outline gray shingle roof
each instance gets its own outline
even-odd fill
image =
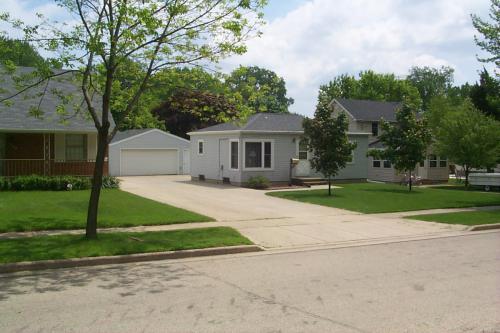
[[[149,128],[145,129],[133,129],[122,131],[117,132],[113,138],[114,139],[110,142],[112,143],[116,142],[135,136],[152,130],[152,128]]]
[[[17,131],[73,131],[92,132],[97,131],[84,103],[81,90],[73,74],[68,73],[52,79],[47,84],[43,83],[20,94],[10,100],[11,105],[0,103],[0,130]],[[0,98],[7,97],[19,91],[19,87],[16,87],[14,80],[0,68]],[[27,67],[19,67],[16,71],[16,76],[27,75],[35,69]],[[91,97],[98,111],[101,104],[102,98],[96,94]],[[39,106],[40,104],[41,115],[37,117],[30,114],[30,110]],[[57,112],[58,105],[60,112],[63,105],[65,112],[64,116]],[[111,129],[116,125],[111,117]],[[67,101],[63,103],[63,96]],[[30,82],[35,83],[35,79]]]
[[[195,131],[195,133],[206,132],[235,130],[248,131],[262,131],[269,132],[267,131],[288,132],[298,132],[303,131],[302,123],[304,118],[303,116],[292,114],[264,113],[258,113],[249,117],[246,123],[242,124],[234,123],[226,123],[208,127],[206,128]]]
[[[371,149],[384,149],[385,147],[385,145],[379,140],[377,140],[375,141],[371,143],[370,143],[368,147]]]
[[[348,99],[339,98],[335,100],[337,100],[356,120],[361,121],[378,121],[382,118],[387,121],[392,122],[396,122],[396,111],[402,106],[402,102],[388,102],[364,100]]]

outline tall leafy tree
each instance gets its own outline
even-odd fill
[[[215,94],[210,92],[195,90],[179,90],[174,95],[168,98],[168,100],[152,110],[153,114],[157,116],[158,119],[164,123],[166,129],[173,134],[183,137],[188,138],[188,132],[209,126],[233,120],[239,117],[240,113],[236,104],[232,102],[223,94]]]
[[[280,77],[273,71],[255,66],[248,67],[240,66],[231,73],[226,79],[226,84],[236,93],[240,94],[244,102],[248,107],[256,112],[288,113],[288,107],[294,103],[293,99],[288,97],[284,79]]]
[[[304,138],[313,156],[310,161],[313,168],[324,175],[328,180],[328,195],[331,196],[331,179],[351,160],[353,151],[356,147],[356,143],[350,142],[347,135],[348,127],[348,121],[347,116],[343,113],[336,117],[333,115],[328,101],[324,100],[319,102],[313,119],[308,118],[304,119]]]
[[[417,108],[420,108],[422,103],[419,92],[409,81],[397,78],[394,74],[384,74],[376,73],[373,71],[369,70],[361,72],[358,77],[348,75],[344,74],[336,77],[328,83],[320,87],[318,99],[320,100],[325,99],[330,101],[334,98],[342,98],[363,99],[381,101],[401,101],[405,100]]]
[[[472,21],[473,25],[482,36],[482,37],[474,36],[476,43],[483,51],[489,52],[490,56],[485,58],[478,58],[479,61],[486,62],[491,62],[495,63],[497,67],[500,67],[500,0],[491,0],[491,4],[489,16],[490,20],[486,20],[476,15],[472,14]]]
[[[418,89],[422,100],[422,110],[428,110],[430,100],[435,96],[448,94],[453,84],[454,79],[453,77],[454,69],[450,67],[444,66],[440,68],[433,68],[426,66],[422,67],[412,67],[407,78],[411,83],[414,86]]]
[[[122,103],[122,119],[131,113],[143,94],[149,87],[152,75],[164,68],[218,61],[222,57],[245,52],[245,41],[259,33],[258,26],[263,23],[261,11],[267,0],[187,0],[183,1],[147,0],[138,1],[120,0],[55,0],[58,4],[69,11],[78,20],[70,27],[41,17],[41,22],[31,24],[14,19],[7,13],[0,14],[0,19],[11,23],[13,27],[21,29],[25,40],[35,41],[37,46],[55,54],[51,60],[67,68],[63,71],[54,72],[48,65],[38,66],[34,74],[38,77],[22,89],[26,90],[67,73],[73,73],[82,91],[85,109],[93,121],[98,133],[97,155],[88,208],[86,232],[87,239],[97,237],[98,207],[107,145],[119,128],[110,129],[111,108],[113,97],[117,90],[115,83],[120,80],[120,69],[129,65],[128,59],[139,63],[144,72],[129,83],[127,100]],[[102,97],[102,102],[98,106],[92,96],[97,91]],[[101,84],[99,77],[105,74]]]
[[[44,59],[32,45],[25,41],[17,40],[10,39],[0,35],[0,63],[3,65],[28,66],[36,66],[45,61]]]
[[[483,70],[480,74],[480,78],[479,82],[473,85],[470,90],[470,97],[475,107],[486,115],[494,117],[496,120],[500,121],[500,80],[490,76],[487,70],[483,68]]]
[[[416,109],[411,105],[404,103],[402,108],[396,113],[396,123],[392,124],[382,120],[382,134],[379,139],[384,145],[386,149],[370,151],[369,155],[385,160],[389,160],[397,171],[407,173],[409,177],[409,191],[412,191],[412,177],[411,173],[419,162],[425,159],[427,149],[430,143],[431,137],[431,132],[424,117],[418,119]]]
[[[469,100],[466,100],[458,106],[453,106],[444,113],[444,116],[439,125],[434,132],[435,140],[436,138],[435,147],[439,154],[446,156],[455,163],[463,166],[466,178],[465,185],[468,186],[469,173],[474,168],[486,168],[493,167],[500,159],[500,122],[486,116],[477,110]]]

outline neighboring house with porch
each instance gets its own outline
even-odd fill
[[[293,179],[315,177],[322,177],[316,171],[311,168],[309,161],[311,154],[301,140],[304,133],[302,124],[304,117],[294,114],[257,113],[253,115],[244,123],[225,123],[205,128],[189,133],[191,144],[191,175],[193,179],[217,181],[239,185],[245,184],[252,176],[264,176],[274,183],[285,183]],[[352,160],[339,173],[335,179],[361,181],[367,179],[368,173],[367,169],[368,161],[366,154],[368,147],[368,133],[362,133],[348,132],[350,140],[357,142],[357,147],[354,151]],[[292,157],[299,160],[297,165],[291,166]]]
[[[0,176],[12,176],[38,174],[43,175],[68,175],[91,176],[94,170],[97,147],[97,131],[83,103],[81,88],[72,79],[71,74],[65,74],[60,76],[16,96],[7,103],[0,103]],[[19,90],[9,75],[2,74],[0,80],[0,99],[11,95]],[[28,74],[34,69],[28,68],[19,68],[17,74]],[[101,105],[100,98],[94,94],[93,99],[97,107]],[[106,157],[105,169],[107,175],[108,164]],[[116,125],[111,118],[112,128]]]
[[[338,98],[333,100],[330,105],[335,116],[343,112],[347,115],[349,122],[349,131],[362,132],[369,134],[369,149],[384,149],[384,145],[380,142],[379,138],[382,130],[380,124],[382,119],[390,123],[396,123],[396,111],[402,107],[402,103],[347,99]],[[432,152],[430,146],[427,153],[427,158],[419,163],[412,174],[418,177],[425,183],[444,182],[448,180],[449,174],[449,166],[447,158],[442,156],[438,156]],[[368,179],[372,180],[388,182],[400,182],[405,179],[405,175],[396,171],[389,161],[377,160],[372,157],[368,157]]]

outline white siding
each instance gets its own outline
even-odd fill
[[[120,176],[121,150],[132,149],[141,149],[145,150],[150,149],[174,149],[178,150],[177,163],[177,174],[183,174],[182,164],[184,149],[189,149],[190,145],[188,141],[176,136],[168,134],[159,130],[155,130],[137,135],[124,140],[109,145],[109,174],[115,176]]]

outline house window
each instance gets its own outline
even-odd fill
[[[203,155],[204,153],[204,141],[202,140],[198,140],[198,155]]]
[[[378,136],[379,131],[378,122],[372,122],[372,135],[374,136]]]
[[[351,154],[347,161],[347,164],[353,164],[354,162],[354,154],[355,150],[354,148],[351,152]],[[354,143],[352,142],[356,143],[356,141],[349,141],[350,143]]]
[[[447,167],[447,157],[440,156],[439,163],[439,167],[443,168]]]
[[[419,166],[423,168],[425,166],[425,162],[423,159],[422,161],[420,161],[419,165],[421,165]]]
[[[432,168],[436,168],[437,166],[437,156],[435,155],[429,155],[429,167]]]
[[[299,152],[298,154],[299,160],[307,160],[308,158],[308,148],[305,140],[300,140],[299,145]]]
[[[271,168],[271,163],[272,159],[271,152],[271,142],[264,142],[264,168]]]
[[[245,168],[252,169],[271,169],[272,167],[273,150],[271,141],[246,141],[244,146],[245,150]]]
[[[71,161],[82,161],[87,159],[87,136],[84,134],[67,134],[65,137],[65,156],[66,160]]]
[[[390,161],[386,160],[384,160],[383,163],[383,167],[386,168],[391,168],[391,166],[392,166]]]
[[[381,160],[373,160],[373,167],[376,168],[380,168],[381,166]]]
[[[239,167],[239,142],[237,141],[231,141],[230,144],[230,165],[231,169],[238,169]]]

